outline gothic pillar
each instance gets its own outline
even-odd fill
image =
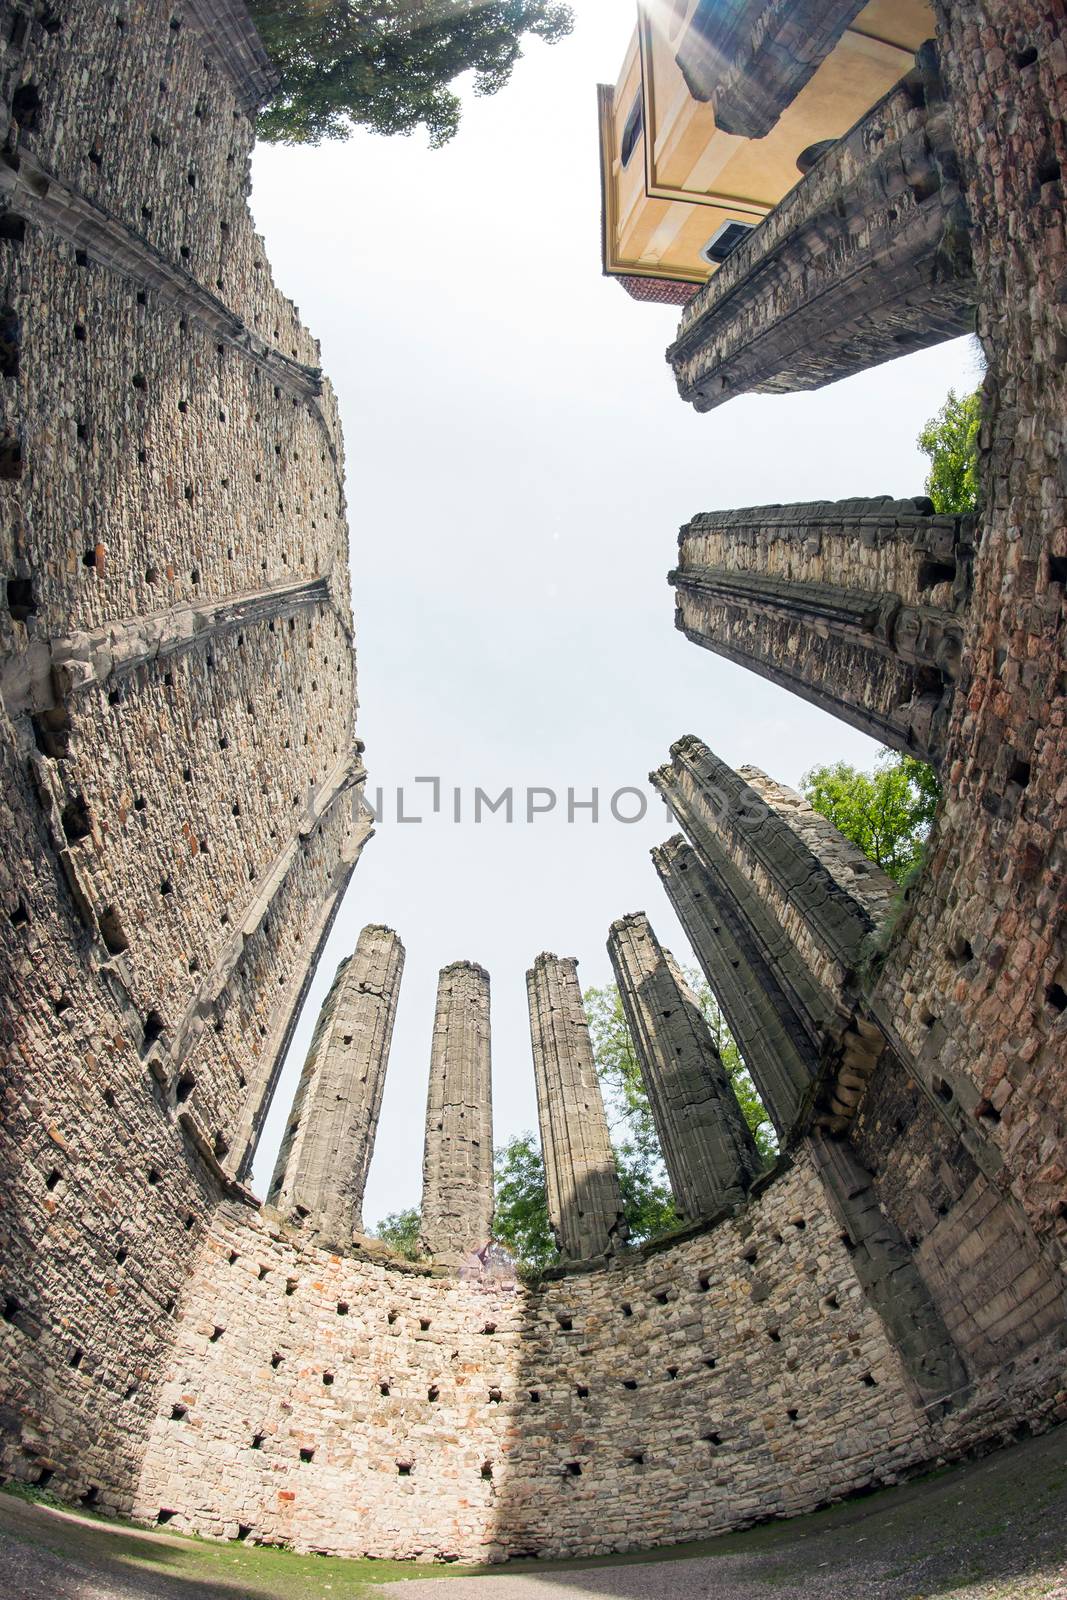
[[[690,640],[786,688],[892,748],[940,764],[961,652],[961,621],[969,591],[972,551],[970,519],[935,515],[930,501],[881,499],[748,508],[697,516],[680,531],[678,567],[668,576],[676,591],[676,625]]]
[[[611,925],[608,949],[628,1026],[639,1060],[663,1156],[678,1209],[687,1219],[699,1219],[741,1202],[763,1164],[701,1009],[671,954],[661,946],[643,912],[619,919]]]
[[[312,1217],[315,1227],[330,1230],[341,1244],[363,1229],[361,1209],[377,1128],[405,954],[403,944],[392,929],[370,924],[361,931],[354,953],[340,965],[317,1022],[276,1163],[268,1198],[274,1207]]]
[[[905,353],[966,333],[973,327],[976,292],[966,207],[934,52],[924,46],[915,69],[823,156],[685,306],[676,339],[667,352],[682,397],[704,412],[742,393],[781,393],[816,388]]]
[[[650,776],[690,838],[705,874],[714,918],[700,917],[701,957],[730,1023],[757,1082],[780,1132],[792,1127],[805,1110],[809,1087],[830,1052],[846,1065],[848,1094],[858,1087],[851,1081],[872,1071],[880,1047],[875,1029],[856,1014],[855,973],[889,909],[893,882],[799,796],[750,766],[735,772],[691,735],[672,746],[672,762]],[[661,857],[656,863],[670,891],[674,865]],[[784,1036],[790,1043],[782,1062],[775,1061],[776,1045]],[[756,1001],[736,975],[745,972],[755,985]],[[850,1108],[834,1096],[833,1114],[844,1117]]]
[[[731,886],[687,844],[679,834],[651,852],[655,868],[742,1054],[768,1114],[781,1139],[799,1122],[812,1096],[819,1071],[821,1044],[781,981],[776,963],[733,895]]]
[[[606,1254],[627,1237],[622,1200],[574,959],[542,953],[526,975],[535,1079],[550,1219],[564,1259],[589,1260]]]
[[[475,963],[462,960],[440,971],[433,1034],[426,1118],[421,1237],[424,1248],[441,1262],[454,1262],[490,1241],[493,1215],[493,1150],[489,974]]]

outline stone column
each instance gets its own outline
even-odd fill
[[[550,1218],[563,1258],[584,1261],[605,1255],[627,1236],[621,1193],[574,960],[542,952],[526,975],[535,1079]]]
[[[737,1039],[762,1093],[764,1075],[776,1085],[767,1106],[780,1131],[793,1126],[805,1108],[806,1088],[824,1059],[840,1057],[848,1071],[847,1093],[872,1070],[880,1049],[878,1031],[857,1015],[855,972],[889,911],[894,887],[889,879],[801,797],[750,766],[735,772],[691,735],[672,746],[672,763],[650,776],[689,836],[711,886],[716,944],[704,937],[701,958],[732,1027],[738,1015]],[[762,999],[756,1009],[737,992],[748,987],[732,975],[747,970]],[[784,1035],[791,1041],[783,1062],[775,1065],[773,1041]],[[834,1115],[845,1115],[850,1108],[834,1101]]]
[[[960,658],[963,615],[969,593],[973,552],[971,519],[935,515],[931,501],[880,499],[748,508],[700,515],[680,530],[678,567],[668,577],[676,592],[676,624],[690,640],[777,683],[895,749],[940,764]]]
[[[763,1164],[701,1009],[670,953],[661,946],[643,912],[619,919],[611,925],[608,949],[628,1026],[639,1060],[659,1140],[678,1210],[689,1220],[704,1217],[740,1202]]]
[[[676,60],[695,99],[711,102],[718,130],[757,140],[769,133],[862,8],[866,0],[767,0],[761,4],[724,5],[721,0],[700,0],[678,45]]]
[[[493,1151],[489,973],[472,962],[462,961],[444,968],[439,975],[426,1119],[421,1236],[423,1247],[439,1261],[455,1263],[490,1240],[493,1214]]]
[[[799,1120],[812,1097],[819,1070],[821,1044],[780,980],[776,966],[723,879],[678,834],[651,852],[655,868],[738,1045],[770,1118],[782,1139]]]
[[[969,232],[969,219],[935,57],[924,48],[916,69],[824,154],[684,308],[677,338],[668,351],[681,396],[703,412],[747,392],[780,393],[816,388],[899,355],[966,333],[973,327],[976,288]]]
[[[393,930],[371,924],[362,930],[353,955],[340,965],[317,1022],[276,1163],[268,1198],[276,1208],[310,1217],[315,1227],[332,1233],[341,1244],[363,1229],[361,1209],[377,1128],[405,954],[403,945]]]

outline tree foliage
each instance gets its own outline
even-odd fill
[[[862,771],[844,762],[812,768],[802,778],[802,791],[812,806],[897,882],[903,882],[920,862],[942,789],[932,768],[912,756],[884,751],[872,771]]]
[[[489,96],[505,85],[522,53],[522,39],[529,33],[551,43],[569,33],[574,23],[570,7],[559,0],[251,0],[251,14],[281,80],[280,88],[258,117],[257,134],[264,140],[289,144],[308,144],[347,138],[356,124],[382,134],[409,134],[424,125],[431,147],[438,148],[454,136],[460,121],[460,100],[448,85],[465,72],[474,71],[474,93]]]
[[[587,989],[584,996],[593,1051],[604,1097],[631,1244],[641,1243],[678,1226],[679,1220],[667,1179],[648,1099],[617,986]],[[543,1160],[534,1134],[525,1133],[510,1140],[496,1153],[496,1216],[494,1234],[525,1268],[540,1269],[559,1259],[549,1222]],[[765,1160],[773,1159],[777,1146],[773,1130],[731,1035],[708,987],[700,974],[688,972],[686,976],[704,1013],[747,1120]]]
[[[370,1231],[371,1235],[387,1244],[399,1255],[410,1260],[418,1260],[421,1254],[419,1240],[421,1217],[418,1208],[409,1208],[386,1216]]]
[[[978,500],[978,439],[981,415],[979,391],[960,397],[951,389],[941,411],[925,425],[918,437],[919,448],[931,461],[925,489],[939,514],[965,514],[976,512]]]
[[[543,1159],[536,1137],[529,1131],[512,1138],[495,1152],[495,1197],[494,1238],[509,1250],[517,1262],[527,1269],[539,1270],[551,1264],[558,1256],[549,1219]]]

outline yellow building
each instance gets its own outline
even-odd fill
[[[637,299],[684,303],[740,241],[796,184],[829,142],[836,141],[911,69],[916,49],[935,32],[929,0],[871,0],[852,18],[765,135],[754,139],[719,128],[711,100],[694,98],[682,68],[698,47],[705,60],[715,45],[708,43],[708,0],[637,0],[637,24],[616,85],[598,87],[603,219],[603,267]]]

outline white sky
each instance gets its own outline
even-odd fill
[[[925,467],[913,440],[951,386],[974,387],[976,359],[966,340],[912,356],[808,396],[741,398],[702,418],[679,400],[663,355],[678,320],[675,309],[635,303],[600,273],[596,82],[615,80],[635,19],[628,0],[578,0],[576,33],[551,49],[533,39],[509,86],[490,99],[467,98],[460,134],[446,150],[429,152],[423,135],[389,141],[360,133],[344,145],[256,151],[252,205],[278,280],[322,342],[324,366],[338,392],[345,434],[361,707],[370,792],[402,785],[421,824],[397,825],[394,801],[358,864],[294,1040],[256,1162],[255,1188],[264,1193],[312,1025],[335,970],[367,921],[395,926],[408,949],[385,1099],[364,1214],[368,1223],[419,1199],[425,1095],[437,970],[454,959],[477,959],[492,972],[495,1140],[536,1124],[523,974],[542,948],[578,957],[583,985],[610,981],[606,932],[615,916],[645,908],[661,938],[686,962],[692,958],[649,861],[648,850],[672,831],[654,799],[642,824],[564,819],[568,786],[581,798],[639,785],[682,733],[697,733],[733,765],[751,761],[792,785],[811,764],[840,758],[869,765],[877,748],[845,725],[686,641],[673,627],[673,593],[666,584],[680,524],[699,511],[773,502],[921,491]],[[477,785],[491,794],[543,784],[559,791],[563,817],[468,820]],[[442,778],[444,814],[434,817],[420,774]],[[464,823],[451,823],[452,787],[464,790]]]

